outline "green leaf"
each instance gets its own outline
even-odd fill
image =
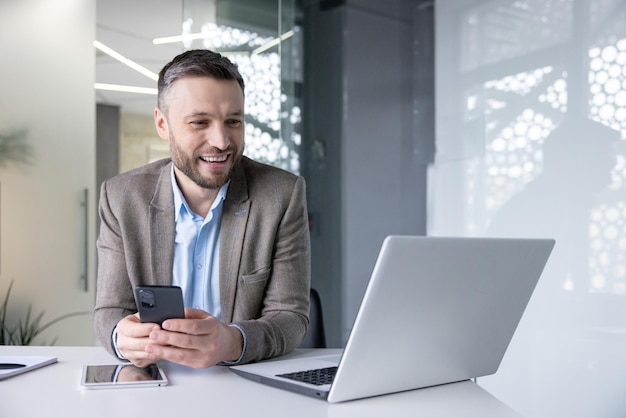
[[[91,314],[88,311],[76,312],[65,314],[51,320],[42,324],[45,311],[33,316],[33,308],[30,304],[24,317],[19,319],[16,325],[11,329],[7,324],[7,320],[8,304],[13,284],[12,279],[0,310],[0,345],[29,345],[44,331],[54,325],[68,318]],[[49,345],[54,345],[58,337],[55,337]],[[41,345],[47,345],[44,341]]]

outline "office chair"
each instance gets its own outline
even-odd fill
[[[318,293],[315,289],[311,288],[310,293],[310,302],[309,325],[306,333],[298,348],[326,348],[326,343],[321,301]]]

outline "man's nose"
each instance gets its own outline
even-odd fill
[[[229,147],[230,143],[228,132],[224,126],[215,124],[211,128],[207,133],[207,142],[213,147],[217,148],[221,150],[225,150]]]

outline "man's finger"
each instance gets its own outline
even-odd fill
[[[164,346],[170,346],[188,349],[199,348],[202,344],[201,337],[185,333],[164,331],[162,330],[155,330],[151,332],[149,337],[151,342],[157,343]]]

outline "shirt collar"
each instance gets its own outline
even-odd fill
[[[183,209],[192,217],[193,213],[189,207],[186,201],[182,192],[177,184],[174,172],[174,165],[172,162],[171,175],[171,180],[172,188],[174,195],[175,221],[178,221],[179,215]],[[231,180],[229,179],[220,189],[210,209],[211,212],[215,208],[225,199]]]

